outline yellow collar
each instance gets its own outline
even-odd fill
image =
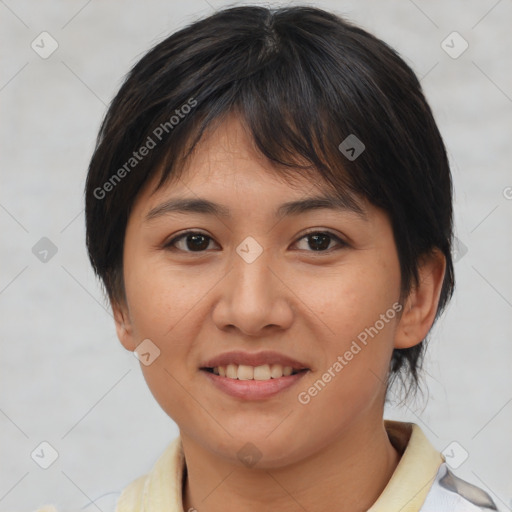
[[[421,509],[443,459],[441,455],[429,442],[417,424],[385,420],[385,426],[392,443],[402,455],[400,462],[384,490],[368,512],[388,512],[392,510],[403,512],[417,512]],[[186,467],[181,439],[178,435],[168,446],[151,471],[133,482],[124,490],[118,501],[116,512],[160,512],[164,510],[168,512],[184,512],[182,502],[184,478]]]
[[[389,512],[390,510],[404,512],[419,512],[434,481],[440,465],[444,460],[442,456],[431,444],[417,424],[385,420],[385,427],[392,443],[402,455],[400,461],[387,485],[377,500],[367,512]]]

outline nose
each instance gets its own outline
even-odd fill
[[[289,328],[293,320],[293,309],[291,304],[294,295],[285,282],[285,278],[279,270],[279,265],[271,261],[268,251],[264,251],[255,259],[245,257],[244,252],[234,253],[232,267],[224,279],[219,284],[219,297],[213,312],[213,320],[220,330],[237,330],[247,336],[260,337],[268,334],[271,329],[279,330]]]

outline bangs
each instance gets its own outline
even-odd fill
[[[317,187],[339,198],[353,210],[360,213],[364,210],[362,199],[368,196],[368,189],[362,185],[361,180],[364,176],[357,164],[348,160],[337,147],[353,130],[350,125],[358,123],[347,111],[347,103],[341,113],[332,106],[340,102],[336,99],[339,91],[325,81],[325,68],[311,66],[312,57],[305,49],[303,55],[298,54],[293,46],[269,53],[268,48],[262,46],[260,50],[262,56],[255,65],[247,66],[254,69],[249,75],[233,76],[233,71],[214,69],[213,76],[224,77],[217,82],[204,82],[204,75],[212,76],[201,67],[201,76],[191,82],[198,84],[194,91],[189,89],[191,96],[199,102],[193,112],[177,125],[165,141],[165,148],[158,161],[152,162],[153,168],[158,168],[160,177],[154,190],[179,180],[196,146],[230,117],[234,116],[243,126],[259,153],[265,157],[275,171],[275,176],[293,186],[306,178],[313,187]],[[184,104],[187,98],[179,98]]]

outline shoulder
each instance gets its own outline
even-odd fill
[[[435,479],[428,493],[420,512],[480,512],[499,511],[495,503],[488,493],[476,486],[463,480],[455,475],[444,462],[440,466]]]

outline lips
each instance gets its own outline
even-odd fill
[[[200,364],[200,369],[212,369],[221,366],[226,366],[230,364],[251,366],[256,367],[264,365],[280,364],[284,367],[289,366],[295,371],[309,369],[305,363],[280,353],[273,351],[264,351],[253,353],[242,351],[230,351],[219,355],[209,359]]]
[[[263,400],[271,399],[277,395],[291,389],[299,383],[309,373],[306,369],[295,374],[274,379],[262,380],[241,380],[224,377],[203,370],[201,373],[205,379],[213,385],[213,386],[224,394],[236,399],[244,401]]]

